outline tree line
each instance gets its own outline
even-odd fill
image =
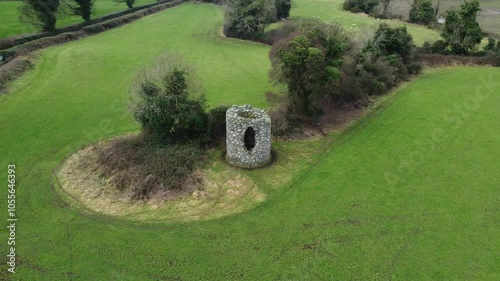
[[[56,30],[57,16],[61,14],[80,17],[87,22],[91,20],[91,16],[94,12],[95,0],[22,0],[22,4],[19,8],[20,13],[19,18],[22,23],[29,24],[34,26],[42,31],[50,32]],[[112,0],[117,3],[125,3],[128,8],[132,8],[137,0]]]
[[[478,0],[464,1],[460,8],[447,10],[444,16],[444,26],[440,28],[436,22],[439,15],[440,0],[438,1],[436,7],[434,8],[431,0],[414,0],[409,13],[409,22],[436,28],[442,29],[441,35],[444,40],[439,40],[430,47],[428,42],[425,49],[432,50],[437,53],[445,54],[447,53],[461,55],[468,55],[473,54],[475,48],[481,41],[483,37],[482,31],[477,21],[477,16],[480,11],[480,5]],[[388,14],[388,8],[392,0],[346,0],[344,3],[344,9],[354,12],[363,12],[376,17],[387,18],[394,17]],[[376,12],[375,8],[382,5],[382,12]]]

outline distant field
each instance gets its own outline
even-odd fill
[[[34,27],[26,24],[19,23],[19,14],[18,9],[21,5],[21,1],[4,1],[0,0],[0,39],[16,35],[35,32],[38,30]],[[99,0],[95,2],[95,9],[92,17],[100,16],[114,12],[127,9],[127,6],[123,3],[116,3],[111,0]],[[57,26],[61,27],[80,22],[83,20],[79,17],[75,16],[67,16],[61,14],[59,17]],[[155,0],[137,0],[135,6],[145,5],[155,2]]]
[[[479,15],[478,20],[484,32],[493,33],[500,37],[500,0],[479,0],[480,6],[482,10]],[[391,6],[391,10],[393,13],[407,17],[412,4],[414,0],[393,0],[394,3]],[[457,0],[441,0],[440,9],[439,14],[444,14],[447,9],[453,8],[457,8],[465,1]],[[435,7],[438,0],[433,0]]]
[[[291,12],[291,16],[312,17],[319,17],[326,21],[337,21],[343,25],[348,30],[355,32],[357,37],[368,38],[370,32],[375,30],[381,22],[386,22],[394,26],[398,25],[399,26],[406,25],[414,40],[417,45],[421,45],[426,41],[432,42],[440,38],[439,32],[420,25],[411,24],[404,22],[389,20],[378,20],[361,13],[356,14],[343,10],[342,5],[345,0],[294,0],[294,7]]]

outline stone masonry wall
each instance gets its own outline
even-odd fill
[[[256,168],[268,164],[271,160],[271,120],[264,110],[254,108],[248,105],[242,106],[232,106],[226,113],[226,131],[227,153],[226,157],[229,163],[236,166],[246,168]],[[255,146],[249,149],[245,144],[245,133],[249,127],[255,131]]]

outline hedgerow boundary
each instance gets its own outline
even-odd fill
[[[96,34],[127,24],[149,15],[177,6],[189,0],[168,0],[135,8],[101,17],[93,20],[88,23],[81,23],[69,26],[59,29],[53,33],[45,32],[27,36],[17,36],[0,40],[0,55],[5,63],[12,61],[16,57],[27,54],[34,51],[48,47],[61,44],[79,39],[87,36]]]

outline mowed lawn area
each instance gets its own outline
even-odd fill
[[[0,39],[22,34],[37,32],[37,28],[19,21],[19,13],[18,9],[22,5],[22,1],[12,1],[0,0]],[[92,14],[92,18],[105,15],[114,12],[125,10],[127,9],[126,3],[117,3],[112,0],[96,0],[94,7],[94,13]],[[79,16],[70,16],[60,13],[58,17],[57,27],[63,27],[72,24],[78,23],[83,21]],[[156,2],[155,0],[137,0],[134,5],[135,7]]]
[[[266,200],[251,211],[214,220],[184,223],[157,222],[141,223],[107,217],[69,206],[59,195],[52,174],[63,159],[81,147],[108,137],[139,130],[127,111],[128,87],[138,68],[148,64],[165,49],[176,50],[197,66],[205,86],[209,105],[249,103],[259,107],[266,107],[264,92],[273,89],[267,78],[269,48],[263,45],[221,38],[222,11],[218,6],[189,3],[145,18],[125,26],[71,43],[43,50],[35,68],[11,85],[11,93],[0,97],[0,170],[0,175],[5,183],[7,164],[15,164],[17,172],[17,251],[19,262],[14,280],[316,280],[374,279],[379,280],[481,279],[494,280],[500,278],[500,191],[499,186],[500,128],[500,71],[496,68],[452,68],[431,70],[392,93],[382,104],[347,131],[309,142],[321,142],[325,148],[310,157],[315,160],[287,186],[266,188]],[[262,175],[274,171],[272,166],[261,170],[242,171],[255,182],[270,185]],[[6,262],[1,262],[0,281],[12,275],[6,275]],[[275,143],[279,148],[296,146],[294,142]],[[0,251],[7,254],[7,243],[0,243]],[[0,198],[7,198],[6,188],[0,188]],[[8,234],[5,227],[1,235],[6,239]]]

